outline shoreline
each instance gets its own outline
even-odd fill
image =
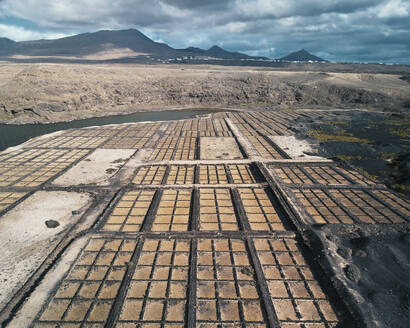
[[[13,124],[0,124],[0,150],[4,150],[18,145],[34,138],[52,133],[73,129],[115,125],[123,125],[147,122],[162,122],[189,119],[193,119],[199,117],[209,117],[213,114],[221,112],[238,112],[232,109],[204,108],[180,108],[182,109],[165,110],[149,111],[132,113],[127,115],[122,115],[95,117],[87,119],[66,121],[53,123],[49,122],[45,123]]]
[[[94,113],[95,115],[89,117],[87,116],[80,118],[65,119],[61,120],[56,120],[41,122],[26,122],[18,123],[7,121],[0,121],[0,125],[15,126],[38,125],[46,125],[60,123],[67,123],[92,119],[98,118],[119,117],[141,113],[166,112],[174,111],[195,110],[235,111],[243,111],[248,109],[241,108],[217,107],[204,107],[182,106],[174,106],[176,107],[158,108],[148,108],[133,110],[129,112],[112,112],[104,113],[98,112]],[[97,115],[101,113],[103,115]]]
[[[385,109],[385,111],[381,110],[381,108],[374,108],[370,106],[363,106],[363,109],[359,106],[349,107],[337,106],[336,108],[333,106],[311,106],[313,107],[303,106],[299,107],[295,106],[284,108],[281,106],[264,106],[261,104],[255,106],[243,105],[237,105],[230,107],[225,107],[206,106],[196,107],[191,105],[183,106],[159,107],[138,109],[129,111],[119,112],[110,112],[104,113],[98,112],[92,113],[95,115],[89,116],[85,115],[84,117],[67,119],[36,122],[37,121],[29,122],[22,122],[18,123],[14,122],[0,120],[0,125],[13,126],[42,125],[77,122],[93,119],[113,117],[123,117],[141,113],[142,114],[158,112],[166,112],[192,110],[205,110],[221,112],[222,111],[235,111],[239,112],[254,111],[274,111],[278,110],[325,111],[360,111],[376,113],[391,114],[401,114],[404,109],[398,109],[395,111]]]

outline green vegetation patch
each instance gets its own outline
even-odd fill
[[[397,128],[399,129],[390,128],[389,131],[390,134],[396,135],[402,138],[410,138],[410,128],[405,128],[401,129]]]
[[[401,184],[395,184],[391,186],[393,189],[404,195],[408,195],[410,192],[410,186],[405,185]]]
[[[329,133],[331,132],[320,129],[312,129],[308,132],[311,137],[312,137],[322,142],[345,142],[360,143],[364,143],[368,144],[369,140],[356,137],[342,129],[335,132],[337,134],[331,134]]]
[[[410,117],[404,116],[406,117],[395,118],[391,118],[385,119],[381,121],[380,122],[380,123],[388,125],[392,125],[401,126],[410,125]]]
[[[346,125],[350,123],[346,121],[325,121],[322,123],[326,124],[335,125]]]
[[[394,156],[398,156],[397,155],[396,153],[390,153],[382,152],[377,153],[379,154],[379,158],[385,161],[390,160],[396,157]]]
[[[371,174],[365,170],[361,168],[357,168],[366,178],[372,181],[377,182],[379,177],[379,176]]]

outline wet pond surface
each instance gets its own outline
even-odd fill
[[[197,115],[204,115],[228,110],[206,109],[187,109],[183,110],[173,110],[149,112],[138,112],[133,114],[99,117],[88,119],[66,122],[43,124],[10,125],[4,124],[0,124],[0,151],[12,146],[20,144],[34,137],[35,137],[57,131],[75,128],[80,128],[94,126],[99,126],[111,124],[117,124],[148,121],[162,121],[186,119],[193,118]]]
[[[320,142],[320,155],[325,157],[343,160],[359,169],[362,173],[403,193],[410,193],[410,116],[357,111],[348,111],[329,116],[325,114],[312,120],[303,120],[304,130],[301,134],[315,139]],[[198,116],[227,110],[203,109],[187,109],[183,110],[157,111],[153,112],[141,112],[125,115],[101,117],[68,122],[45,124],[13,125],[0,124],[0,150],[23,143],[31,138],[56,131],[77,128],[146,121],[163,121],[193,118]]]

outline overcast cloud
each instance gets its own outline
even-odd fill
[[[176,48],[191,46],[207,48],[217,44],[231,51],[240,51],[248,54],[267,56],[273,58],[280,57],[290,52],[304,48],[317,55],[329,60],[342,61],[369,61],[410,64],[410,1],[404,0],[218,0],[0,0],[0,37],[7,37],[16,40],[28,40],[42,38],[52,38],[103,29],[137,28],[155,40],[165,42]]]

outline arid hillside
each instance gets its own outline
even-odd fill
[[[261,68],[175,65],[119,65],[41,64],[4,64],[0,65],[0,121],[12,123],[52,122],[148,110],[172,108],[197,107],[248,108],[252,109],[265,108],[364,108],[382,110],[404,110],[410,108],[410,82],[400,79],[400,75],[349,73],[287,72]]]

